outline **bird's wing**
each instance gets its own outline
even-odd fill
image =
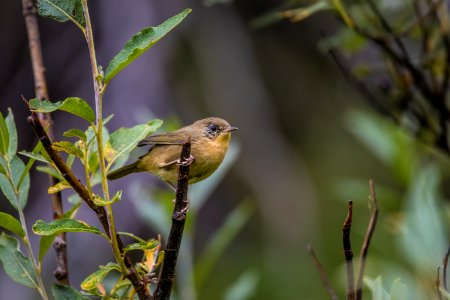
[[[152,135],[142,140],[138,143],[138,147],[150,145],[150,146],[163,145],[180,145],[186,142],[187,138],[185,138],[186,134],[182,131],[176,131],[168,133]]]

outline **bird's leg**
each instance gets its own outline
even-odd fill
[[[194,161],[195,157],[191,155],[190,156],[190,157],[183,162],[180,161],[180,159],[175,160],[168,162],[159,164],[160,169],[161,168],[165,168],[167,167],[175,164],[180,165],[187,166],[191,164]]]

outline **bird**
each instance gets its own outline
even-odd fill
[[[151,135],[138,143],[137,147],[150,146],[148,152],[136,161],[128,165],[111,172],[107,176],[108,180],[113,180],[121,178],[129,174],[139,172],[148,172],[154,174],[174,188],[178,179],[178,172],[179,160],[183,144],[190,139],[191,145],[191,156],[189,159],[190,166],[189,173],[189,184],[193,184],[209,177],[219,166],[222,162],[228,149],[232,132],[239,128],[231,126],[226,120],[216,117],[210,117],[196,121],[192,124],[171,132]]]

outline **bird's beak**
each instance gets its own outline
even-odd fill
[[[233,127],[231,126],[223,130],[225,132],[231,132],[239,129],[237,127]]]

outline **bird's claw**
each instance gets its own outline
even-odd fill
[[[177,160],[177,164],[181,166],[188,166],[194,161],[195,157],[192,155],[190,155],[187,159],[183,161]]]

